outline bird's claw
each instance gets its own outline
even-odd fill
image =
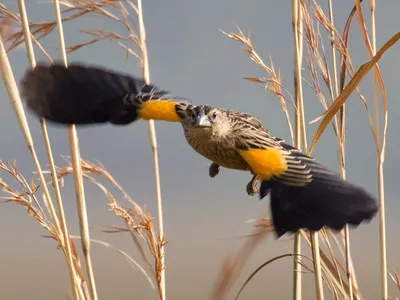
[[[219,173],[220,167],[218,164],[214,163],[212,163],[209,168],[209,175],[212,179],[213,178]]]
[[[259,188],[257,186],[258,180],[256,175],[255,174],[249,183],[248,183],[246,187],[246,192],[247,190],[248,195],[252,196],[258,193],[259,192]]]

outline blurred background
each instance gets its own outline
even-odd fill
[[[201,103],[248,112],[259,118],[272,134],[291,141],[286,121],[276,97],[242,78],[268,75],[250,61],[240,44],[223,35],[220,30],[237,32],[236,24],[246,33],[250,31],[254,47],[267,64],[271,55],[275,68],[281,71],[284,87],[293,95],[293,51],[290,1],[232,0],[179,0],[161,1],[144,1],[144,19],[146,27],[151,81],[174,94]],[[251,174],[223,169],[214,180],[208,177],[209,161],[197,154],[186,144],[180,124],[156,123],[167,243],[166,250],[167,299],[207,299],[225,259],[239,250],[244,240],[238,237],[251,233],[253,225],[245,221],[269,214],[269,200],[248,196],[244,189]],[[0,205],[0,271],[0,299],[65,299],[69,293],[69,279],[63,256],[53,240],[44,238],[47,233],[19,206],[5,203]],[[82,157],[94,161],[99,160],[142,207],[145,203],[156,217],[153,163],[146,122],[142,121],[133,125],[122,127],[103,125],[78,128]],[[385,170],[385,188],[387,213],[388,271],[400,270],[399,249],[398,189],[400,108],[398,76],[400,45],[395,45],[379,62],[386,88],[389,108],[389,124]],[[347,141],[346,150],[347,178],[377,196],[375,147],[370,131],[364,108],[356,95],[352,95],[347,102]],[[155,299],[156,295],[138,270],[132,269],[121,256],[111,249],[92,245],[94,269],[100,299]],[[351,231],[353,257],[360,287],[365,299],[378,299],[380,291],[379,269],[378,218]],[[0,159],[6,162],[16,160],[20,172],[30,179],[34,168],[3,84],[0,84]],[[137,251],[128,234],[109,234],[101,232],[109,226],[122,224],[108,209],[105,196],[90,183],[86,183],[87,206],[92,238],[102,239],[138,258]],[[254,278],[243,294],[241,299],[291,299],[292,259],[286,258],[270,265]],[[140,76],[140,67],[134,59],[125,60],[123,50],[113,42],[101,42],[69,54],[69,62],[85,62]],[[276,255],[292,251],[292,239],[287,235],[277,241],[272,234],[251,257],[233,289],[232,295],[255,268]],[[400,3],[394,0],[376,1],[377,48],[400,29],[398,14]],[[86,17],[64,25],[66,45],[72,45],[89,40],[78,30],[98,28],[120,31],[122,27],[98,17]],[[314,151],[314,156],[322,163],[338,171],[336,140],[330,126]],[[69,155],[67,129],[48,125],[57,165],[66,165],[60,155]],[[73,185],[69,176],[63,195],[70,234],[79,234]],[[357,68],[368,59],[356,20],[350,32],[349,45],[353,63]],[[28,15],[32,21],[54,20],[54,9],[51,3],[28,1]],[[319,116],[322,108],[313,91],[304,84],[305,114],[307,123]],[[28,65],[24,45],[11,52],[9,56],[16,79],[20,79]],[[354,2],[334,1],[335,22],[341,33]],[[43,167],[48,168],[38,120],[29,115],[29,122]],[[59,58],[58,39],[54,33],[42,42],[53,58]],[[373,91],[372,76],[367,76],[359,86],[373,109]],[[313,275],[307,272],[304,276],[304,299],[314,299]],[[3,0],[2,3],[14,11],[18,10],[16,0]],[[309,145],[318,124],[307,125]],[[369,6],[365,2],[364,12],[369,25]],[[395,296],[396,290],[389,278],[390,295]],[[45,60],[36,50],[37,60]]]

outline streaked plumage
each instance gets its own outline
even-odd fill
[[[325,226],[339,230],[347,224],[358,225],[363,221],[372,219],[377,211],[376,200],[363,189],[350,183],[282,140],[271,135],[259,120],[248,114],[202,105],[197,106],[168,97],[166,92],[145,84],[139,79],[103,69],[73,65],[67,69],[59,65],[52,67],[40,65],[33,71],[28,71],[22,81],[22,91],[29,108],[39,116],[57,123],[90,124],[108,122],[115,124],[127,124],[142,118],[181,122],[186,140],[192,148],[212,162],[209,171],[211,177],[217,176],[220,167],[248,171],[255,175],[246,187],[249,194],[255,191],[255,183],[260,180],[260,199],[271,194],[271,209],[275,230],[278,236],[304,228],[312,230],[318,230]]]

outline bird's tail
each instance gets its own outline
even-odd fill
[[[123,125],[133,122],[141,117],[141,104],[150,99],[165,99],[168,92],[157,89],[154,85],[148,85],[141,79],[97,67],[72,64],[67,68],[61,64],[57,63],[51,65],[39,64],[33,69],[26,72],[21,81],[22,95],[29,109],[39,116],[55,123],[70,124],[89,124],[109,122],[113,124]],[[169,121],[168,118],[178,120],[174,107],[167,104],[169,116],[161,116]],[[161,113],[153,108],[147,106],[148,110],[143,116],[150,118],[153,111]],[[165,110],[164,106],[161,111]]]
[[[263,181],[260,188],[260,197],[262,198],[271,193],[271,211],[276,234],[279,237],[288,232],[294,233],[300,229],[306,229],[314,231],[318,231],[323,227],[328,227],[335,230],[342,230],[346,224],[356,226],[360,225],[362,221],[370,221],[375,215],[378,209],[376,199],[370,195],[363,189],[344,180],[336,174],[314,162],[311,168],[313,177],[312,181],[303,187],[289,186],[275,180]]]

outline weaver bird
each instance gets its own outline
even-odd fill
[[[272,217],[275,231],[278,237],[288,232],[295,232],[302,228],[317,231],[326,226],[335,230],[341,230],[347,224],[358,226],[361,222],[370,220],[376,215],[377,209],[376,199],[369,194],[362,188],[342,179],[339,175],[318,163],[314,159],[280,139],[271,135],[261,122],[249,114],[222,109],[207,105],[194,105],[173,97],[169,97],[167,92],[146,84],[140,79],[101,68],[75,64],[66,68],[60,64],[50,65],[39,64],[34,70],[28,70],[21,81],[22,95],[30,109],[38,116],[56,123],[67,124],[91,124],[108,122],[119,125],[125,125],[140,119],[151,119],[182,123],[186,140],[193,149],[211,161],[209,174],[212,178],[218,174],[220,167],[248,171],[254,174],[246,189],[250,195],[257,191],[256,186],[257,181],[262,181],[259,190],[260,200],[270,193]]]

